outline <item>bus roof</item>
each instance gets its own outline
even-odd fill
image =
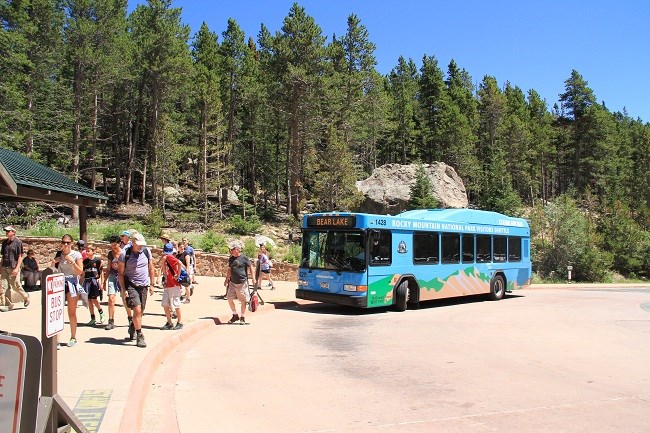
[[[384,218],[388,220],[409,220],[427,222],[477,224],[495,226],[515,227],[528,229],[529,225],[525,219],[505,215],[497,212],[471,209],[462,208],[460,209],[426,209],[406,211],[394,216],[348,212],[329,212],[310,214],[305,216],[304,222],[307,227],[307,217],[357,216],[362,220],[368,222],[373,219]]]

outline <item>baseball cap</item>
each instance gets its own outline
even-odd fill
[[[147,243],[143,235],[139,233],[135,233],[131,238],[133,242],[137,245],[141,246],[145,246],[148,244]]]
[[[16,229],[12,226],[9,225],[4,227],[4,231],[7,232],[11,231],[16,232]]]
[[[166,254],[173,254],[173,244],[169,243],[166,243],[163,247],[163,252]]]
[[[80,247],[81,247],[85,246],[85,241],[82,239],[81,239],[77,241],[77,245]]]
[[[239,248],[237,249],[242,249],[243,246],[240,240],[235,240],[228,243],[228,248],[230,249]]]
[[[130,237],[131,236],[131,232],[128,230],[123,231],[120,235],[121,236],[126,236]]]

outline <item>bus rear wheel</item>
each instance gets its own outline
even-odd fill
[[[503,298],[505,293],[505,281],[501,275],[497,275],[492,278],[490,284],[490,288],[489,299],[493,301],[499,300]]]
[[[394,301],[395,310],[401,312],[406,310],[407,308],[409,290],[407,281],[402,281],[395,290]]]

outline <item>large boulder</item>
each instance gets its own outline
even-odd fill
[[[417,165],[387,164],[374,170],[370,177],[357,183],[357,188],[364,196],[364,200],[359,208],[360,212],[383,214],[396,214],[406,210],[410,195],[410,191],[416,180]],[[440,162],[423,165],[431,184],[432,194],[438,201],[440,207],[449,208],[463,208],[468,206],[468,200],[464,184],[462,180],[452,167]]]

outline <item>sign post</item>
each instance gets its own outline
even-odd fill
[[[58,335],[64,329],[65,283],[65,276],[52,268],[46,268],[42,273],[41,279],[42,297],[43,302],[41,339],[43,346],[43,364],[41,382],[41,397],[39,403],[38,417],[35,430],[40,433],[56,433],[60,427],[67,425],[73,427],[76,432],[83,433],[89,432],[57,393],[57,385],[58,362],[57,357]]]

